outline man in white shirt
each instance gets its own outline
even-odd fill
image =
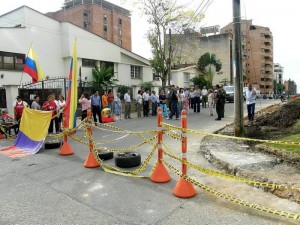
[[[127,119],[131,119],[130,115],[131,109],[131,103],[130,90],[128,89],[126,94],[124,95],[125,109],[125,117],[124,115],[125,119],[129,118]]]
[[[256,91],[252,88],[252,84],[249,83],[248,85],[248,89],[246,91],[246,100],[248,115],[248,126],[254,125],[253,124],[253,123],[255,112],[255,105],[256,95]]]
[[[155,91],[152,91],[151,97],[152,107],[152,116],[156,116],[157,114],[157,109],[159,101],[159,97],[156,93]]]
[[[149,113],[149,96],[150,98],[149,94],[149,90],[147,89],[145,89],[145,91],[142,96],[143,98],[143,105],[144,103],[143,107],[143,111],[144,117],[148,117]]]
[[[206,108],[207,107],[208,97],[208,89],[207,91],[206,86],[204,86],[201,92],[202,98],[202,108]]]

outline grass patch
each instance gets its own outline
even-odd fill
[[[268,146],[278,149],[278,150],[292,152],[300,155],[300,145],[291,145],[273,144],[265,144]],[[300,134],[295,134],[293,135],[287,136],[283,138],[278,139],[278,141],[296,142],[300,143]],[[295,130],[300,130],[300,120],[296,120],[298,121],[293,125],[292,129]]]

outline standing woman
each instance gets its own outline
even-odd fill
[[[119,93],[117,93],[117,95],[114,99],[114,107],[116,116],[116,120],[121,120],[122,104],[120,97],[122,95]]]
[[[34,100],[31,105],[31,108],[37,110],[41,110],[41,107],[39,103],[39,97],[40,96],[36,95],[34,96]]]
[[[102,109],[109,107],[108,106],[108,100],[106,91],[103,91],[102,98],[101,96],[102,104]]]
[[[113,108],[114,100],[114,95],[111,89],[110,90],[109,88],[107,97],[108,101],[108,106],[111,110],[111,113],[114,114],[114,106]]]
[[[181,114],[181,113],[184,107],[185,94],[184,93],[183,88],[181,88],[179,89],[178,102],[178,109],[180,116]]]
[[[49,128],[48,129],[48,133],[53,133],[53,124],[55,123],[55,119],[57,107],[56,103],[54,102],[55,98],[52,94],[50,95],[49,95],[47,99],[49,99],[43,104],[42,109],[42,110],[47,111],[51,111],[52,113],[52,117]],[[56,132],[58,132],[57,130]]]
[[[59,98],[57,104],[58,102],[58,111],[59,115],[58,118],[59,132],[63,132],[62,131],[61,127],[62,129],[63,119],[63,114],[64,108],[66,103],[63,96],[61,95],[59,95]]]
[[[168,115],[168,110],[166,104],[167,98],[164,92],[164,90],[162,90],[160,91],[159,100],[160,106],[162,110],[162,116],[167,118],[169,114]]]
[[[138,90],[138,93],[136,98],[137,108],[137,115],[139,119],[141,116],[141,112],[143,105],[143,98],[141,94],[142,91],[140,90]]]
[[[194,102],[194,113],[200,113],[200,102],[201,90],[200,90],[198,85],[196,85],[194,91],[193,90]]]
[[[90,106],[91,108],[91,102],[89,94],[87,92],[83,92],[83,95],[82,93],[81,97],[78,102],[79,102],[80,105],[81,103],[82,109],[82,113],[81,120],[84,120],[87,116],[87,110]]]

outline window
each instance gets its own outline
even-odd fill
[[[118,45],[122,47],[122,39],[118,39]]]
[[[108,29],[107,30],[107,25],[105,25],[104,24],[103,29],[104,34],[106,34]]]
[[[82,62],[82,66],[85,67],[95,67],[96,63],[96,61],[91,59],[84,59],[83,57]]]
[[[153,81],[159,81],[160,79],[159,75],[160,76],[161,75],[154,73],[153,74]]]
[[[121,27],[122,27],[122,19],[120,17],[118,20],[118,26]]]
[[[87,29],[88,25],[87,26],[87,22],[84,22],[84,29]]]
[[[183,74],[184,76],[184,83],[190,82],[190,73],[185,73]]]
[[[25,59],[25,54],[19,54],[15,53],[3,52],[0,51],[0,69],[12,70],[16,70],[21,71],[23,70]]]
[[[86,17],[88,17],[88,10],[84,10],[83,12],[83,16]]]
[[[107,24],[107,17],[106,13],[103,17],[103,23],[106,24]]]
[[[122,37],[122,29],[119,29],[118,32],[119,39],[120,38]]]
[[[142,77],[142,67],[136,66],[132,66],[132,65],[130,66],[131,70],[131,79],[141,79]]]

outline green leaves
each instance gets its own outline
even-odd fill
[[[218,59],[217,58],[215,54],[211,54],[207,52],[205,54],[200,57],[198,61],[197,66],[208,82],[209,86],[212,86],[214,75],[222,69],[222,64],[220,60]]]
[[[118,80],[114,78],[114,75],[113,68],[111,67],[106,68],[104,63],[103,62],[100,66],[100,68],[96,67],[92,69],[92,73],[93,77],[92,86],[96,89],[104,90],[105,89],[109,86],[114,85]]]

